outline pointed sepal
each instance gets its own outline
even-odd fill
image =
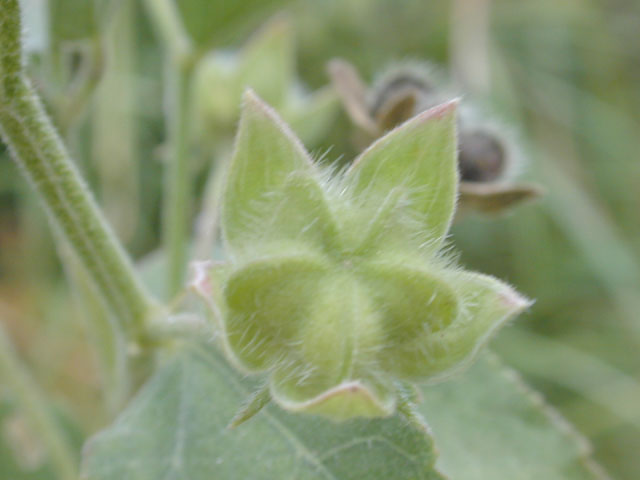
[[[356,159],[346,175],[349,186],[355,194],[375,205],[380,204],[393,192],[400,191],[406,193],[406,207],[424,229],[424,236],[438,240],[436,246],[443,241],[449,228],[455,207],[458,178],[456,162],[456,108],[457,102],[453,101],[425,111],[377,140]]]
[[[251,91],[247,91],[244,96],[243,109],[233,157],[229,169],[222,211],[222,226],[229,253],[235,257],[256,256],[262,248],[269,248],[282,242],[294,242],[308,240],[322,242],[326,234],[330,236],[333,228],[331,214],[325,200],[323,191],[316,179],[318,174],[302,144],[278,115]]]
[[[254,392],[241,407],[239,411],[234,416],[229,424],[228,428],[235,428],[249,420],[261,411],[271,400],[271,396],[268,383],[265,383]]]
[[[514,289],[505,283],[490,276],[472,272],[453,272],[450,282],[456,290],[462,304],[459,315],[453,323],[436,335],[432,336],[425,347],[430,350],[432,359],[431,364],[432,370],[429,374],[429,381],[435,382],[444,379],[465,368],[472,362],[476,355],[488,342],[495,332],[507,322],[531,306],[533,302],[517,293]]]
[[[278,371],[271,382],[271,393],[275,401],[284,408],[291,411],[309,413],[323,416],[338,421],[342,421],[357,417],[371,418],[389,416],[395,411],[396,403],[396,394],[392,385],[387,385],[375,380],[361,378],[346,380],[336,385],[326,387],[316,384],[305,384]]]
[[[468,213],[475,212],[492,215],[496,215],[502,213],[527,202],[534,200],[542,195],[542,190],[539,186],[531,184],[523,184],[519,183],[515,184],[489,183],[473,182],[461,182],[456,219],[461,217]]]

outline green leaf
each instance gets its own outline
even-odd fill
[[[571,341],[557,339],[535,333],[522,325],[501,332],[498,343],[494,345],[497,351],[508,359],[509,363],[526,374],[530,378],[574,392],[596,407],[599,413],[603,408],[612,415],[600,415],[596,423],[597,431],[591,423],[587,423],[590,436],[612,427],[611,421],[617,426],[620,419],[640,431],[640,410],[637,403],[640,398],[640,378],[633,377],[615,365],[601,359],[591,351],[584,351],[571,345]],[[612,344],[616,340],[609,337],[603,337],[603,332],[595,330],[590,333]],[[620,354],[628,359],[627,352],[623,350]],[[567,402],[564,406],[575,407],[573,403]],[[588,418],[588,413],[582,418]]]
[[[336,445],[356,427],[361,436],[378,439],[374,450],[360,452],[349,450],[336,465],[353,471],[351,475],[334,472],[334,479],[422,478],[410,472],[405,477],[399,476],[408,469],[402,459],[394,455],[398,446],[406,450],[413,440],[417,442],[409,457],[432,459],[431,445],[396,417],[373,420],[360,419],[338,424],[301,414],[287,414],[273,405],[236,429],[255,442],[250,448],[236,438],[228,448],[217,444],[227,441],[228,431],[223,430],[237,413],[241,405],[261,383],[250,384],[218,355],[209,352],[209,359],[199,351],[184,354],[162,368],[132,403],[117,422],[95,438],[85,452],[85,478],[92,480],[133,480],[154,479],[171,472],[169,464],[155,464],[166,456],[176,438],[176,421],[179,399],[185,395],[184,410],[194,417],[183,428],[182,439],[202,438],[207,442],[174,472],[174,478],[187,478],[185,473],[189,468],[190,480],[217,478],[315,478],[309,473],[301,473],[293,462],[287,467],[281,455],[270,459],[267,444],[273,444],[275,429],[280,453],[283,443],[290,446],[293,457],[297,443],[307,441],[328,443],[334,437]],[[437,385],[421,387],[416,399],[417,408],[430,427],[439,456],[436,466],[452,480],[589,480],[606,479],[591,458],[587,443],[552,409],[511,370],[502,366],[494,356],[484,355],[461,376]],[[145,271],[152,273],[162,269],[162,258],[159,254],[145,265]],[[138,472],[130,472],[127,465],[135,463],[137,458],[143,459]],[[257,458],[252,470],[241,463],[248,458]],[[223,476],[225,472],[234,472],[239,467],[238,475]],[[358,471],[369,464],[374,464],[370,471]],[[365,446],[357,437],[352,444]],[[147,274],[146,278],[153,279],[159,275]],[[380,447],[387,441],[388,451]],[[223,459],[219,468],[214,462]],[[379,469],[380,475],[370,475]]]
[[[335,228],[321,187],[315,179],[317,174],[306,151],[298,139],[273,111],[249,90],[244,97],[243,112],[236,141],[235,152],[230,165],[222,212],[222,225],[230,255],[240,258],[249,250],[257,251],[285,241],[296,241],[304,238],[325,244],[327,235],[335,235]]]
[[[85,449],[84,478],[88,480],[137,480],[178,479],[192,480],[235,479],[267,480],[282,479],[325,479],[340,480],[383,479],[387,480],[439,479],[443,478],[433,469],[434,456],[431,441],[426,432],[411,426],[400,416],[371,420],[355,420],[339,424],[317,417],[289,414],[272,405],[266,407],[250,420],[233,429],[226,428],[242,402],[255,388],[230,367],[218,354],[200,347],[184,347],[163,365],[113,425],[90,440]]]
[[[347,177],[352,183],[357,193],[363,195],[374,204],[382,203],[394,191],[401,191],[407,194],[409,207],[413,210],[430,237],[437,239],[439,243],[434,243],[435,249],[442,242],[449,228],[454,210],[458,179],[456,159],[456,101],[425,111],[376,141],[355,160],[353,166],[347,173]]]
[[[603,479],[607,478],[589,457],[589,446],[558,413],[545,404],[541,397],[524,384],[513,371],[501,365],[495,356],[486,355],[461,377],[436,386],[422,387],[423,402],[417,408],[427,420],[433,432],[439,454],[437,468],[452,479],[469,480],[575,480]]]

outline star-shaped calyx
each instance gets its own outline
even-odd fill
[[[399,396],[399,383],[439,381],[467,364],[496,329],[530,304],[510,287],[491,277],[460,270],[442,250],[455,208],[458,180],[456,161],[456,102],[450,102],[425,111],[377,140],[344,172],[328,172],[312,162],[304,147],[277,115],[251,92],[247,92],[222,204],[222,226],[229,262],[202,270],[194,286],[204,296],[219,327],[225,349],[235,365],[247,372],[268,372],[270,396],[284,409],[316,413],[336,419],[384,416],[394,412]]]

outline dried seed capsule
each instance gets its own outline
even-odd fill
[[[468,102],[464,103],[458,122],[459,141],[458,166],[461,180],[457,219],[469,212],[498,213],[541,195],[541,189],[535,185],[512,183],[513,177],[519,172],[522,157],[514,136],[507,126],[498,124],[486,112],[480,112]],[[356,144],[364,147],[365,140],[372,140],[397,127],[414,116],[453,96],[453,92],[447,89],[443,80],[434,67],[425,62],[417,62],[395,65],[379,76],[369,90],[354,67],[344,60],[335,59],[330,62],[328,70],[333,85],[342,100],[344,108],[355,125],[360,129]]]
[[[411,62],[392,66],[380,76],[375,81],[367,96],[367,103],[370,116],[375,119],[378,124],[388,130],[407,120],[418,113],[436,105],[442,101],[442,90],[436,69],[431,65],[425,62]],[[404,115],[394,115],[395,122],[388,120],[389,112],[397,111],[397,105],[401,103],[408,104],[407,99],[412,99],[410,108],[401,109]]]
[[[475,182],[489,182],[494,181],[500,178],[505,170],[505,165],[507,161],[505,148],[499,140],[489,132],[480,130],[462,130],[459,139],[460,145],[458,158],[461,180]]]

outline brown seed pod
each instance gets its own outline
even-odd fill
[[[462,181],[482,182],[490,182],[500,179],[505,170],[506,164],[509,160],[507,156],[507,151],[500,140],[489,132],[477,129],[469,131],[461,128],[459,139],[459,147],[458,162]]]
[[[466,213],[474,211],[486,214],[496,214],[541,195],[541,190],[535,185],[514,183],[513,178],[521,171],[522,159],[515,136],[509,127],[496,122],[491,115],[479,110],[466,100],[461,108],[458,122],[459,142],[458,163],[461,183],[457,218],[463,217]],[[355,125],[359,127],[360,143],[365,144],[391,130],[418,114],[459,94],[450,88],[436,67],[426,62],[407,62],[393,65],[376,78],[371,87],[367,86],[353,66],[344,60],[335,59],[330,62],[328,69],[332,82],[343,102],[345,109]]]
[[[367,103],[369,114],[379,126],[385,127],[385,130],[391,129],[415,115],[442,102],[445,98],[442,94],[442,82],[436,68],[427,62],[407,62],[393,65],[377,77],[367,95]]]

